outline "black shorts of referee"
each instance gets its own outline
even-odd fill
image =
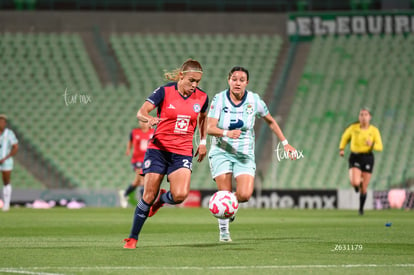
[[[349,159],[349,168],[357,168],[364,172],[372,173],[374,164],[374,154],[371,152],[367,153],[351,153]]]

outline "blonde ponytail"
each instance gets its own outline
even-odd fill
[[[177,82],[179,80],[179,76],[180,72],[184,73],[191,72],[203,72],[203,70],[200,63],[197,61],[190,58],[185,61],[180,68],[175,69],[172,71],[163,73],[166,80],[171,81]]]

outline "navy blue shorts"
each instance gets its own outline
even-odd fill
[[[169,152],[159,150],[155,149],[148,149],[145,155],[143,171],[144,174],[149,173],[155,173],[163,175],[168,175],[177,170],[181,168],[186,168],[192,171],[192,156],[186,156]]]

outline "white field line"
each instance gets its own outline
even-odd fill
[[[62,275],[62,273],[47,273],[39,270],[57,270],[65,272],[99,271],[108,272],[112,271],[133,270],[238,270],[261,269],[267,269],[274,270],[283,269],[287,270],[308,269],[340,268],[348,269],[349,268],[370,268],[403,267],[414,268],[414,264],[406,263],[408,264],[358,264],[326,265],[322,264],[308,265],[274,265],[252,266],[212,266],[208,267],[194,266],[180,266],[176,267],[162,266],[104,266],[78,267],[47,267],[49,266],[41,267],[11,268],[0,268],[0,273],[4,272],[20,274],[47,275]]]

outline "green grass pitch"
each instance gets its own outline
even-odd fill
[[[358,216],[356,211],[332,210],[288,210],[240,209],[235,222],[230,225],[232,243],[219,243],[217,220],[205,209],[163,208],[155,216],[148,219],[144,227],[136,250],[123,249],[123,239],[128,236],[132,220],[133,208],[124,209],[110,208],[86,208],[77,210],[59,209],[39,210],[19,208],[13,208],[8,212],[0,212],[0,274],[212,274],[228,274],[234,272],[238,274],[295,274],[302,273],[325,274],[414,274],[414,211],[396,210],[366,211],[365,216]],[[385,223],[393,223],[388,228]]]

